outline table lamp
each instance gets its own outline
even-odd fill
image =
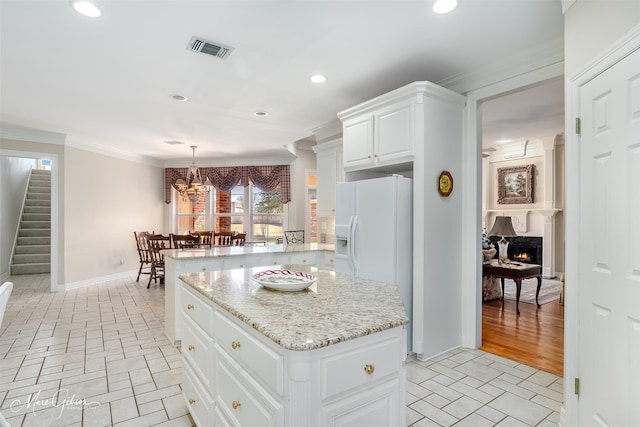
[[[517,235],[513,227],[511,217],[509,216],[502,216],[500,217],[496,217],[494,224],[489,233],[490,236],[500,236],[502,240],[498,241],[499,257],[499,262],[502,263],[508,261],[508,247],[509,243],[504,237],[513,237]]]

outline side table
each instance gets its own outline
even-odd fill
[[[502,301],[504,298],[504,279],[507,278],[514,280],[516,284],[516,311],[519,316],[520,312],[519,307],[519,302],[521,291],[521,283],[523,279],[532,278],[537,278],[536,303],[539,308],[540,306],[538,300],[541,284],[541,265],[521,263],[499,263],[496,259],[483,264],[483,275],[500,278],[502,287]]]

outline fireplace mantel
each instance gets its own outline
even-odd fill
[[[556,275],[555,266],[555,217],[563,209],[551,208],[516,208],[514,209],[488,209],[483,212],[483,223],[486,229],[490,229],[497,216],[511,216],[514,229],[517,234],[524,236],[541,236],[543,239],[542,272],[543,277],[553,277]],[[536,213],[542,217],[542,221],[531,216],[530,213]]]

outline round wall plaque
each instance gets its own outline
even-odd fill
[[[438,179],[438,190],[441,196],[448,197],[451,193],[453,189],[453,179],[451,173],[448,171],[442,171]]]

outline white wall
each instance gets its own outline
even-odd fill
[[[65,232],[64,250],[65,256],[65,284],[70,288],[94,279],[138,269],[139,262],[133,232],[149,230],[163,231],[164,216],[163,169],[74,148],[66,147],[65,152],[66,166],[64,172],[66,185],[64,202],[66,214],[64,218]],[[122,266],[121,259],[125,262]]]
[[[640,1],[635,0],[625,1],[608,1],[578,0],[565,12],[565,75],[569,77],[593,58],[635,26],[640,23]]]
[[[291,163],[290,170],[291,201],[288,205],[288,212],[287,229],[292,230],[298,230],[305,229],[308,199],[307,184],[307,171],[316,169],[316,157],[314,152],[310,149],[298,148],[296,151],[297,158]],[[305,230],[308,236],[311,230]]]
[[[29,173],[32,168],[36,167],[36,160],[27,158],[0,156],[0,196],[0,281],[6,280],[10,273],[10,261],[16,232],[20,218],[22,205],[24,196],[28,182]]]

